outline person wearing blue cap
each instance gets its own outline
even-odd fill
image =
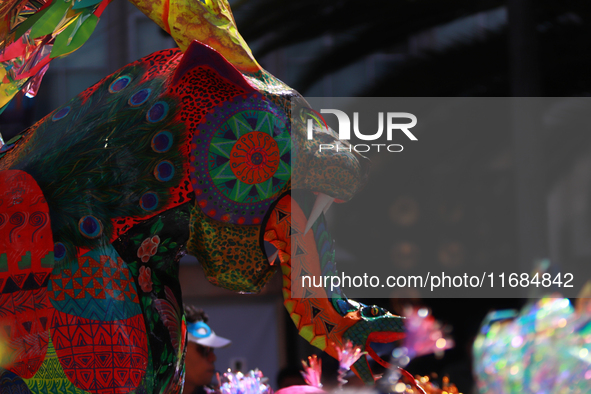
[[[213,349],[225,347],[231,344],[230,340],[216,335],[207,323],[208,319],[207,315],[202,310],[192,306],[185,306],[185,311],[188,335],[187,348],[185,359],[185,381],[183,391],[184,394],[199,394],[206,393],[205,386],[210,384],[215,373],[215,365],[216,357]]]

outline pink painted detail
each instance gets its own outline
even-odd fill
[[[151,278],[151,271],[150,267],[142,266],[139,270],[138,282],[143,292],[151,292],[152,290],[152,286],[153,284]]]
[[[157,253],[159,242],[160,244],[160,239],[158,235],[146,238],[142,243],[138,250],[137,255],[143,263],[147,263],[153,255]]]

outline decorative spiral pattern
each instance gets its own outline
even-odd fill
[[[6,220],[6,219],[5,215],[0,213],[0,227],[1,227],[5,224]]]
[[[16,212],[12,214],[9,220],[9,223],[13,225],[18,227],[22,226],[25,221],[25,217],[24,213],[20,212]]]
[[[31,237],[31,241],[34,242],[34,238],[36,233],[41,229],[44,227],[47,222],[48,219],[46,214],[45,213],[40,211],[35,211],[37,212],[32,213],[29,218],[29,225],[34,227],[38,227],[33,233]]]
[[[193,138],[192,175],[193,186],[198,203],[204,213],[214,219],[226,222],[249,225],[261,223],[270,205],[286,186],[291,174],[291,146],[290,125],[284,111],[265,99],[259,93],[250,96],[238,97],[224,103],[212,113],[208,115]]]
[[[29,218],[29,225],[36,227],[42,226],[46,223],[47,219],[47,215],[43,212],[39,211],[35,211],[37,212],[32,213]]]
[[[13,232],[17,229],[21,227],[25,224],[25,214],[21,212],[16,212],[11,215],[11,216],[8,222],[14,226],[16,226],[10,231],[9,236],[9,242],[13,243],[13,237],[12,239]]]

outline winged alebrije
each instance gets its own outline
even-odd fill
[[[333,242],[323,221],[306,225],[306,217],[316,218],[323,207],[306,203],[302,209],[290,198],[291,189],[303,189],[319,194],[319,201],[347,201],[360,189],[368,172],[361,156],[347,151],[318,153],[319,140],[306,140],[306,116],[290,118],[292,101],[308,106],[299,94],[260,68],[237,31],[227,1],[154,0],[134,3],[174,37],[181,48],[156,52],[103,79],[0,147],[0,338],[4,338],[7,350],[0,376],[13,393],[175,393],[181,389],[186,331],[181,306],[178,261],[185,250],[197,256],[210,282],[240,292],[258,292],[279,267],[265,254],[264,241],[276,245],[284,277],[285,305],[301,334],[314,345],[335,355],[328,343],[349,340],[367,349],[371,341],[397,340],[402,334],[401,318],[376,307],[368,307],[348,299],[338,290],[305,297],[290,286],[291,271],[304,267],[310,272],[336,275]],[[8,1],[0,6],[1,66],[0,107],[22,87],[32,95],[50,59],[73,51],[88,37],[109,0]],[[360,360],[353,368],[367,383],[374,380],[366,362]],[[336,141],[335,133],[319,130],[323,144]],[[292,257],[291,245],[298,245]]]

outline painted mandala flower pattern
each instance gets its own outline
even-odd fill
[[[275,198],[287,187],[291,173],[291,141],[289,121],[283,112],[256,95],[238,98],[222,106],[207,116],[207,121],[200,126],[199,133],[193,138],[192,173],[193,187],[199,206],[205,214],[214,219],[235,224],[253,225],[260,224]]]
[[[152,256],[156,254],[160,240],[159,236],[155,236],[146,238],[142,243],[139,248],[137,254],[138,258],[144,263],[148,262]]]
[[[213,183],[224,196],[237,203],[257,203],[273,197],[285,184],[290,176],[289,156],[284,155],[289,152],[290,135],[285,133],[285,127],[281,120],[270,113],[265,111],[243,111],[235,114],[222,125],[212,140],[210,152],[209,170]]]
[[[138,282],[143,292],[151,292],[152,290],[151,271],[150,267],[142,266],[139,270]]]
[[[233,147],[230,156],[230,166],[237,179],[247,184],[252,185],[267,181],[271,176],[275,174],[280,164],[279,150],[277,142],[268,134],[257,131],[253,131],[242,136]]]

